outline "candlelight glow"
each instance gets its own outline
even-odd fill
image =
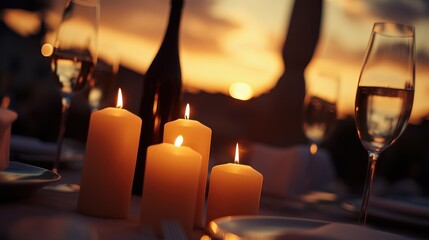
[[[183,136],[181,135],[180,135],[176,138],[174,146],[175,144],[176,147],[180,147],[182,144],[184,140]]]
[[[211,240],[211,239],[208,235],[205,235],[201,236],[200,240]]]
[[[237,142],[236,147],[235,156],[234,163],[239,164],[239,149],[238,144]]]
[[[189,103],[187,103],[185,111],[185,116],[184,117],[185,119],[189,119],[190,113],[190,108]]]
[[[310,153],[314,155],[315,154],[317,153],[318,149],[318,148],[317,144],[311,144],[310,147]]]
[[[116,107],[118,108],[122,108],[123,107],[122,92],[120,87],[118,91],[117,103]]]

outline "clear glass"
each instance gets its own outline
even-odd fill
[[[310,172],[316,155],[318,151],[319,146],[324,140],[328,138],[335,128],[337,116],[337,104],[339,92],[339,78],[335,75],[327,73],[320,73],[310,80],[306,82],[307,88],[304,102],[303,117],[303,129],[306,136],[310,143],[309,148],[310,156],[307,167],[306,176],[306,188],[311,188],[311,176]]]
[[[99,0],[67,0],[63,13],[62,20],[58,30],[51,60],[51,66],[52,70],[55,74],[55,81],[60,91],[62,100],[62,112],[60,129],[57,142],[57,152],[55,157],[52,171],[58,172],[59,163],[61,156],[62,143],[66,126],[67,115],[73,95],[88,88],[88,84],[92,77],[92,73],[97,60],[97,40],[99,17]]]
[[[355,101],[355,119],[357,130],[361,143],[368,152],[369,160],[363,195],[359,220],[360,225],[366,223],[368,205],[377,161],[381,153],[395,142],[406,128],[411,112],[414,98],[415,78],[415,32],[413,26],[395,23],[388,23],[380,22],[374,24],[361,71]]]
[[[89,82],[90,86],[88,97],[88,102],[90,107],[92,111],[96,111],[103,108],[110,106],[116,106],[117,96],[117,88],[114,88],[115,84],[114,83],[117,76],[120,64],[119,58],[115,50],[110,46],[105,48],[109,51],[107,51],[102,54],[100,53],[97,63],[94,70],[93,77]]]

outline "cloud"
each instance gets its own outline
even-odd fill
[[[429,1],[419,0],[397,0],[391,1],[381,0],[377,0],[370,3],[370,8],[373,14],[382,18],[388,19],[399,22],[410,23],[414,22],[423,18],[427,19],[428,17]]]
[[[384,19],[398,22],[411,23],[420,20],[429,18],[429,1],[425,0],[355,0],[331,0],[342,7],[346,15],[351,18],[362,17],[371,17]]]
[[[159,1],[139,0],[126,0],[122,1],[112,0],[103,0],[101,10],[101,24],[107,27],[112,28],[125,33],[134,35],[145,38],[146,40],[160,42],[165,32],[169,15],[170,5],[170,0]],[[199,51],[201,50],[215,52],[222,51],[219,40],[219,36],[240,27],[226,19],[214,15],[211,9],[215,5],[215,0],[186,0],[184,6],[181,24],[181,43],[187,49],[191,51]]]

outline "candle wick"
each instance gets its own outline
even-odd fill
[[[236,158],[234,161],[235,164],[239,164],[239,162]]]

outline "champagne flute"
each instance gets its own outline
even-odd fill
[[[359,219],[359,223],[365,225],[366,221],[368,205],[376,163],[381,153],[395,142],[402,133],[406,127],[411,113],[414,97],[415,75],[415,35],[413,26],[395,23],[379,22],[374,24],[361,71],[356,95],[355,106],[355,119],[358,135],[363,146],[368,152],[369,158],[368,167],[364,189]]]
[[[334,130],[337,116],[337,100],[339,92],[339,84],[338,77],[335,75],[327,73],[320,73],[313,79],[315,80],[307,83],[308,85],[304,101],[303,122],[303,129],[306,136],[310,143],[309,149],[310,155],[309,160],[307,165],[305,182],[306,188],[311,186],[311,178],[312,174],[310,172],[319,147],[322,142],[329,137]]]
[[[57,150],[52,171],[57,173],[61,155],[61,151],[66,125],[67,116],[73,95],[86,89],[91,78],[92,72],[97,60],[97,37],[99,17],[99,0],[67,0],[63,13],[62,20],[57,33],[54,49],[51,59],[51,66],[52,70],[55,74],[55,80],[60,90],[62,106],[62,113],[59,133],[57,143]]]

